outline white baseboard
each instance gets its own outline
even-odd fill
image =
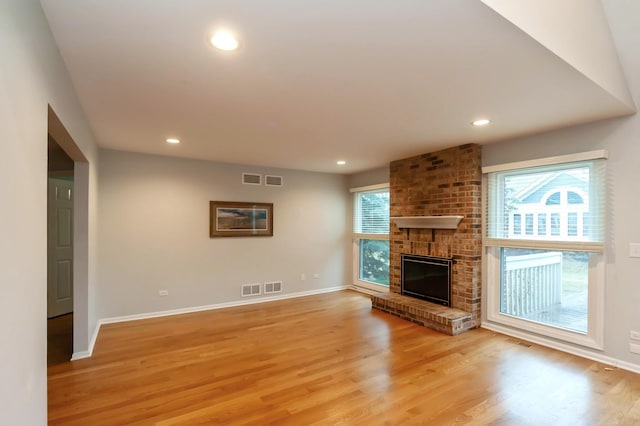
[[[640,374],[640,365],[621,360],[604,355],[595,353],[588,350],[569,345],[539,336],[516,330],[493,323],[486,322],[482,322],[481,327],[493,331],[513,337],[534,343],[557,350],[595,361],[639,374]]]
[[[75,361],[81,359],[90,358],[92,354],[92,351],[88,350],[86,351],[75,352],[72,354],[71,361]]]
[[[162,311],[107,318],[99,320],[99,324],[106,324],[153,318],[189,313],[241,306],[294,298],[339,291],[348,289],[350,287],[344,286],[339,287],[335,287],[288,294],[244,300],[228,302],[216,304]]]
[[[87,358],[91,358],[95,344],[97,339],[101,324],[102,323],[98,322],[95,328],[89,343],[89,348],[85,351],[75,352],[72,354],[71,361]]]
[[[217,304],[207,305],[147,313],[107,318],[99,320],[91,340],[88,350],[74,353],[71,359],[72,361],[91,357],[98,335],[101,325],[115,323],[139,320],[175,315],[227,308],[268,302],[321,294],[345,290],[352,288],[349,286],[334,287],[295,293],[252,299],[228,302]]]

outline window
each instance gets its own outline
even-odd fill
[[[486,232],[484,240],[488,290],[487,316],[490,321],[574,343],[602,349],[603,317],[604,191],[605,151],[587,153],[483,168],[486,191]]]
[[[514,233],[517,234],[521,234],[521,215],[519,214],[514,214],[513,217],[514,229]]]
[[[389,288],[389,193],[388,184],[352,189],[354,196],[353,212],[354,272],[354,281],[356,285],[372,289]]]
[[[538,216],[538,235],[546,235],[546,213],[540,213]]]
[[[525,215],[526,223],[526,234],[528,235],[532,235],[533,233],[533,214],[528,213],[528,214]]]

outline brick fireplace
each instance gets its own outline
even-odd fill
[[[390,230],[390,293],[372,297],[373,308],[385,311],[448,334],[457,334],[479,326],[481,306],[481,261],[482,245],[481,222],[481,151],[479,145],[469,144],[392,162],[390,166],[390,217],[459,215],[464,217],[456,229],[400,228],[392,222]],[[439,257],[453,260],[451,280],[451,308],[445,307],[401,295],[401,254],[406,254]]]

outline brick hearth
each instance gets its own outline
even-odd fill
[[[469,313],[453,308],[449,308],[444,306],[405,296],[395,293],[380,293],[371,297],[373,307],[380,310],[449,335],[455,335],[460,333],[469,329],[468,324],[472,317]]]
[[[464,217],[456,230],[436,229],[401,229],[392,223],[390,230],[390,295],[372,297],[373,307],[408,319],[445,333],[454,334],[478,327],[480,323],[481,271],[482,238],[481,231],[481,151],[479,145],[469,144],[429,154],[422,155],[392,162],[390,166],[390,216],[460,215]],[[453,259],[451,309],[442,306],[400,295],[401,275],[401,257],[403,253]]]

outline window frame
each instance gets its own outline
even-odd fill
[[[492,208],[489,191],[489,173],[524,169],[540,166],[550,166],[598,160],[607,158],[607,151],[602,150],[590,152],[494,166],[483,167],[483,243],[484,285],[486,289],[486,317],[488,321],[562,341],[603,351],[604,342],[605,246],[604,231],[600,241],[584,241],[548,240],[533,238],[523,238],[515,239],[490,237],[488,214]],[[500,311],[502,261],[501,248],[521,248],[550,250],[587,252],[589,256],[588,271],[588,299],[587,334],[531,321],[505,314]],[[604,181],[606,175],[604,173],[599,177]]]
[[[487,277],[487,319],[493,322],[562,341],[596,349],[602,350],[604,342],[604,257],[601,253],[589,253],[588,302],[587,333],[585,334],[523,319],[505,314],[500,311],[501,285],[501,246],[487,246],[485,250],[485,269]]]
[[[360,246],[361,240],[378,240],[389,241],[389,234],[374,234],[355,232],[353,223],[356,212],[357,206],[356,198],[358,193],[371,192],[375,192],[386,189],[388,191],[390,186],[389,183],[383,183],[381,184],[372,185],[361,187],[351,188],[350,191],[353,195],[352,200],[352,213],[351,217],[352,221],[352,273],[354,286],[378,292],[389,292],[390,286],[360,279]]]

